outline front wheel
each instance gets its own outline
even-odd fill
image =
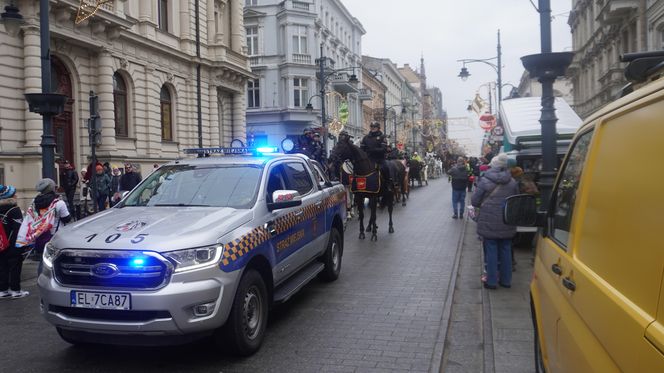
[[[324,265],[324,269],[318,276],[324,281],[331,282],[336,280],[339,276],[341,268],[341,264],[343,249],[343,242],[340,234],[337,229],[333,228],[330,233],[330,237],[326,251],[322,258]]]
[[[221,335],[217,337],[220,344],[227,341],[235,354],[241,356],[249,356],[256,352],[260,347],[263,341],[267,323],[268,311],[268,295],[266,287],[262,277],[257,271],[251,269],[243,275],[235,295],[232,308],[227,322]]]

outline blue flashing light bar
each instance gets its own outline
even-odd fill
[[[278,147],[263,146],[263,147],[254,148],[244,147],[225,147],[203,148],[196,148],[184,149],[184,154],[197,154],[200,156],[208,156],[211,154],[238,155],[249,155],[272,154],[278,152]]]

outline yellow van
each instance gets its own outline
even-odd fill
[[[548,207],[545,212],[536,212],[534,197],[522,195],[507,199],[505,211],[505,223],[516,225],[537,225],[541,227],[536,252],[533,277],[530,287],[532,316],[535,327],[535,346],[537,371],[556,372],[664,372],[664,166],[664,51],[660,52],[627,55],[622,58],[632,61],[626,69],[626,76],[636,82],[633,91],[588,118],[576,134],[557,177]]]

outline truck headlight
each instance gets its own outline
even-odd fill
[[[163,253],[161,254],[175,263],[175,272],[179,272],[192,270],[208,266],[216,263],[220,260],[221,254],[223,250],[221,246],[215,245],[213,246],[181,250]]]
[[[49,268],[53,268],[53,261],[57,256],[59,252],[59,249],[54,245],[50,242],[49,242],[45,245],[43,253],[43,264]]]

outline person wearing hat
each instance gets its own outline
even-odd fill
[[[45,178],[38,181],[35,188],[39,193],[34,199],[28,209],[21,225],[16,242],[16,247],[34,246],[34,251],[37,256],[37,260],[41,261],[43,250],[45,246],[50,240],[59,228],[61,223],[66,224],[71,221],[71,216],[68,210],[65,202],[61,200],[55,192],[56,184],[51,178]],[[37,272],[41,272],[41,263]]]
[[[516,227],[507,225],[503,221],[503,208],[505,199],[519,193],[518,183],[513,179],[508,167],[508,158],[505,153],[501,153],[490,160],[490,169],[484,173],[471,200],[473,206],[480,209],[477,221],[477,233],[483,240],[487,277],[484,287],[490,289],[496,289],[498,285],[507,288],[511,287],[512,268],[511,241],[516,233]]]
[[[64,166],[65,170],[64,175],[64,179],[62,183],[63,188],[65,192],[66,199],[69,211],[74,211],[74,196],[79,182],[79,178],[77,173],[73,164],[68,161],[64,161]]]
[[[102,211],[105,210],[106,202],[109,198],[109,194],[111,190],[111,179],[102,166],[96,165],[95,190],[95,194],[96,202],[98,207],[98,211]]]
[[[0,185],[0,224],[7,239],[0,243],[0,299],[21,298],[30,294],[26,291],[21,290],[20,284],[23,258],[23,249],[16,247],[16,241],[23,217],[21,210],[17,203],[15,186],[7,185]]]
[[[299,137],[296,150],[296,153],[300,153],[312,158],[314,148],[313,141],[313,131],[308,127],[303,130],[303,134]]]
[[[387,143],[387,139],[380,129],[380,124],[377,122],[371,122],[370,127],[370,132],[364,136],[360,144],[360,148],[366,152],[369,158],[379,166],[384,179],[388,180],[388,186],[390,187],[393,185],[391,181],[392,179],[389,169],[386,163]]]

